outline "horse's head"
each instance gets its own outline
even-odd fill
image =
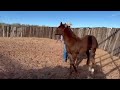
[[[62,21],[55,31],[55,35],[63,35],[65,29],[70,27],[65,23],[66,24],[62,24]]]

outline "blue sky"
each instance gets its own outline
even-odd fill
[[[113,27],[117,28],[120,27],[120,11],[0,11],[0,22],[9,23],[18,23],[23,24],[38,25],[43,26],[41,25],[50,26],[55,26],[55,27],[59,25],[62,20],[63,23],[70,22],[73,24],[72,27]]]

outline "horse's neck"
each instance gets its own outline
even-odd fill
[[[69,30],[65,30],[64,34],[63,35],[64,43],[68,45],[67,46],[74,44],[76,41],[77,39],[78,41],[78,37],[80,41],[80,38],[75,35],[71,30],[72,29]]]

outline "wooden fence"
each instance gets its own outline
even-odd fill
[[[119,56],[120,58],[120,52],[119,54],[120,50],[120,28],[107,28],[103,27],[99,28],[99,27],[97,28],[73,28],[72,27],[73,31],[77,36],[82,37],[86,35],[94,35],[97,39],[99,44],[99,48],[100,48],[107,51],[113,55]],[[46,38],[55,39],[59,38],[59,36],[55,36],[54,32],[56,29],[56,27],[47,27],[27,25],[13,25],[1,24],[0,27],[0,37],[33,37]]]

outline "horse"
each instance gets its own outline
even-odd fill
[[[94,71],[95,61],[95,54],[96,50],[98,47],[98,43],[96,38],[92,35],[85,35],[85,36],[81,38],[74,34],[71,29],[70,26],[69,27],[66,23],[64,24],[61,22],[59,26],[57,27],[55,31],[55,35],[62,35],[64,40],[64,42],[66,45],[66,49],[68,53],[68,56],[70,60],[70,76],[72,73],[72,67],[73,67],[75,72],[77,73],[77,71],[78,73],[77,68],[79,64],[85,57],[82,56],[85,56],[87,57],[87,59],[86,65],[90,68],[90,60],[92,63],[92,72]]]

